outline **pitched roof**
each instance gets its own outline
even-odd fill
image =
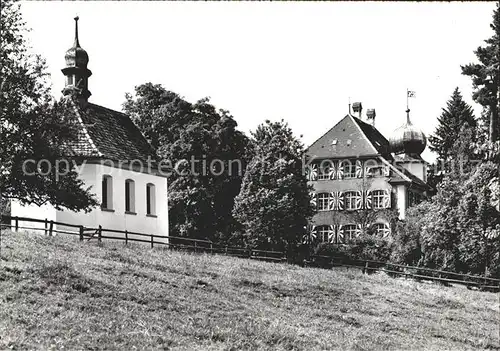
[[[357,123],[363,132],[370,142],[381,155],[386,155],[390,154],[391,149],[390,148],[390,144],[388,140],[372,125],[365,122],[353,116],[353,120]]]
[[[380,155],[388,155],[390,151],[389,141],[374,127],[349,114],[348,114],[333,127],[306,149],[307,156],[314,158],[343,158]]]
[[[431,187],[426,183],[422,180],[406,169],[402,168],[403,173],[408,177],[410,178],[411,182],[426,188],[431,189]]]
[[[377,156],[392,169],[390,182],[398,182],[411,183],[424,188],[431,189],[426,183],[410,172],[402,167],[397,167],[393,164],[394,159],[392,155],[389,141],[373,126],[363,121],[358,118],[348,114],[322,136],[306,149],[306,154],[311,158],[323,159],[324,158],[350,158],[368,156]],[[397,160],[402,160],[398,155]]]
[[[416,176],[405,168],[400,166],[397,166],[393,163],[387,160],[383,157],[380,157],[383,163],[387,164],[392,170],[391,175],[389,182],[394,183],[401,183],[399,182],[407,183],[411,183],[423,188],[427,190],[433,189],[425,182]]]
[[[86,157],[97,157],[114,160],[137,160],[146,161],[150,156],[153,160],[155,156],[155,151],[143,135],[138,128],[126,114],[97,105],[89,103],[85,107],[75,106],[75,110],[82,127],[79,132],[78,140],[70,146],[73,154]]]

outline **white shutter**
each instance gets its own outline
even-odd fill
[[[384,189],[384,193],[383,206],[385,208],[391,208],[391,191],[387,189],[385,191]]]

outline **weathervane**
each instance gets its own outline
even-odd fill
[[[406,111],[407,115],[407,123],[410,124],[410,119],[409,112],[410,114],[409,102],[409,98],[413,98],[417,96],[416,95],[415,91],[411,91],[407,89],[407,95],[406,93],[407,100],[406,98],[407,103],[407,107]]]

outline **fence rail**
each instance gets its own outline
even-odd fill
[[[124,241],[126,245],[130,242],[137,242],[150,244],[151,248],[158,244],[171,249],[216,254],[276,262],[283,262],[287,261],[286,253],[279,251],[270,251],[228,246],[219,246],[208,240],[171,236],[165,236],[104,228],[100,226],[93,228],[67,223],[23,217],[2,216],[4,220],[10,221],[10,224],[1,224],[1,228],[13,228],[16,232],[21,229],[44,231],[45,235],[64,234],[78,236],[80,241],[95,239],[101,243],[102,239]],[[421,267],[409,266],[398,264],[378,261],[353,259],[340,256],[311,255],[305,263],[323,267],[341,267],[361,269],[364,273],[375,272],[383,272],[389,275],[438,282],[446,284],[459,284],[491,291],[500,291],[500,279],[452,272]],[[44,228],[19,226],[20,222],[44,223]],[[55,229],[55,225],[78,229],[74,231]],[[106,235],[105,233],[123,234],[123,237]],[[163,241],[154,240],[159,238]]]
[[[446,283],[452,283],[465,285],[471,287],[476,287],[488,290],[500,291],[500,279],[493,278],[482,276],[478,276],[447,271],[431,269],[422,267],[408,266],[394,263],[369,260],[346,259],[345,257],[337,256],[330,256],[314,255],[310,257],[313,260],[317,259],[321,260],[324,265],[326,260],[331,266],[357,268],[361,269],[365,272],[371,272],[375,271],[384,272],[390,275],[402,276],[408,278]]]

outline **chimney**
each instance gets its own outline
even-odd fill
[[[362,117],[361,112],[362,114],[362,103],[360,102],[354,102],[352,106],[354,114],[355,113],[357,113],[357,117],[361,119]]]
[[[367,122],[373,126],[375,126],[375,121],[376,113],[375,109],[367,109],[367,113],[366,114],[367,118]]]

